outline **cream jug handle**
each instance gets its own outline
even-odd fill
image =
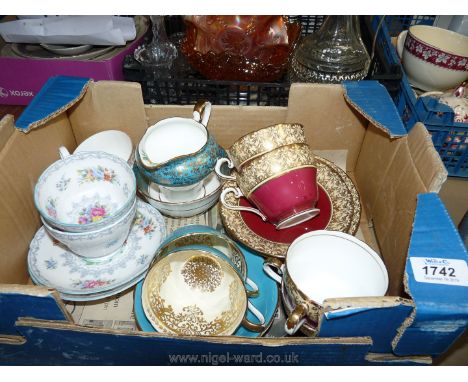
[[[408,31],[406,30],[404,31],[403,31],[398,35],[397,40],[396,49],[400,59],[402,58],[403,54],[404,45]]]
[[[265,273],[279,284],[283,283],[282,282],[282,275],[284,267],[283,263],[279,259],[273,258],[271,258],[264,261],[263,268]]]
[[[261,217],[263,221],[267,221],[267,217],[257,209],[249,207],[236,206],[229,204],[228,203],[225,199],[227,194],[231,192],[235,194],[233,195],[238,199],[242,197],[243,196],[242,191],[238,188],[230,187],[226,187],[222,192],[220,198],[220,200],[224,207],[225,207],[232,210],[245,211],[251,212],[256,214]]]
[[[59,154],[61,159],[64,159],[70,156],[71,155],[66,147],[62,146],[60,146],[59,149]]]
[[[197,122],[201,123],[202,125],[206,127],[208,123],[210,117],[211,111],[211,104],[209,101],[201,100],[202,101],[198,101],[194,107],[193,112],[193,119]]]

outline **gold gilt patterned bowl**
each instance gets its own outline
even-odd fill
[[[234,143],[228,151],[229,156],[236,168],[240,170],[244,164],[248,161],[282,146],[301,143],[306,143],[306,140],[302,124],[293,124],[278,124],[261,129],[243,136]]]
[[[153,326],[158,332],[179,335],[200,335],[205,336],[230,335],[238,328],[245,319],[248,302],[247,295],[243,282],[238,273],[229,263],[209,252],[202,252],[194,250],[172,252],[155,263],[147,275],[143,284],[142,295],[142,305],[146,316]]]

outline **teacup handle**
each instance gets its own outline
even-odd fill
[[[236,177],[234,176],[227,175],[223,174],[221,170],[221,166],[225,163],[227,163],[229,168],[232,169],[234,168],[234,164],[227,158],[219,158],[215,166],[215,171],[218,177],[222,179],[229,180],[236,180]]]
[[[193,111],[193,118],[195,121],[200,123],[206,127],[208,123],[210,117],[211,111],[211,104],[209,101],[203,100],[199,100],[195,105]]]
[[[239,198],[244,196],[239,188],[230,187],[226,187],[222,192],[220,196],[220,200],[223,205],[224,206],[229,209],[233,210],[244,211],[252,212],[256,214],[261,217],[263,221],[267,221],[267,217],[257,209],[250,207],[235,206],[227,203],[225,199],[226,195],[231,192],[234,193],[234,196],[239,199]]]
[[[257,297],[259,294],[259,289],[256,283],[251,280],[251,279],[247,277],[245,281],[245,285],[250,287],[252,289],[246,289],[248,297]]]
[[[64,159],[70,156],[71,155],[66,147],[62,146],[60,146],[59,149],[59,154],[61,159]]]
[[[283,283],[282,282],[282,277],[284,266],[284,264],[279,259],[275,258],[271,258],[264,261],[263,268],[265,273],[279,284]]]
[[[261,332],[265,330],[266,326],[265,325],[265,319],[262,313],[249,301],[248,302],[248,309],[256,318],[260,323],[254,323],[247,319],[247,317],[244,317],[242,321],[242,326],[251,331],[257,332]]]
[[[288,317],[285,323],[285,330],[287,334],[291,335],[295,334],[300,327],[301,327],[306,320],[307,310],[307,306],[303,303],[301,303],[295,307],[295,308]]]
[[[400,33],[397,38],[397,42],[396,46],[397,52],[400,58],[401,59],[403,55],[404,44],[405,42],[408,31],[409,30],[405,30]]]

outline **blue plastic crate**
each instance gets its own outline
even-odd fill
[[[383,44],[383,50],[390,65],[399,65],[403,74],[397,90],[390,93],[401,117],[409,132],[417,121],[424,123],[431,134],[434,145],[446,167],[450,176],[468,177],[468,124],[457,123],[453,122],[453,110],[434,99],[418,99],[410,85],[394,46],[391,42],[391,35],[395,35],[412,25],[420,24],[432,25],[436,16],[386,16],[385,20],[380,29],[378,43]],[[377,30],[381,17],[377,16],[372,19],[372,29]]]

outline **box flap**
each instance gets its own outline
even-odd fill
[[[43,287],[19,285],[11,285],[2,284],[0,287],[0,310],[1,314],[0,327],[0,337],[7,335],[17,335],[18,333],[15,324],[19,317],[32,317],[49,320],[56,320],[69,322],[73,322],[73,320],[63,304],[59,295],[56,291]]]
[[[402,122],[397,109],[386,88],[377,81],[343,81],[342,84],[345,90],[345,99],[361,114],[373,124],[388,133],[391,138],[405,136],[407,132]]]
[[[415,306],[415,310],[394,342],[395,353],[399,355],[418,354],[427,354],[435,356],[447,350],[450,345],[460,336],[468,325],[468,254],[459,235],[444,206],[437,194],[433,193],[419,194],[418,198],[405,273],[405,290],[413,299]]]
[[[44,85],[25,110],[17,121],[15,126],[17,129],[26,133],[31,129],[40,126],[57,115],[67,110],[82,98],[86,91],[89,84],[92,80],[88,78],[65,76],[56,76],[50,78]]]
[[[340,298],[328,299],[324,301],[324,312],[319,321],[319,332],[318,337],[345,337],[352,333],[359,336],[368,336],[372,338],[372,345],[370,351],[378,353],[392,353],[391,343],[393,339],[397,334],[398,329],[411,313],[413,309],[413,305],[410,300],[397,297],[363,297],[361,298]],[[385,330],[382,330],[382,323],[385,323]]]

